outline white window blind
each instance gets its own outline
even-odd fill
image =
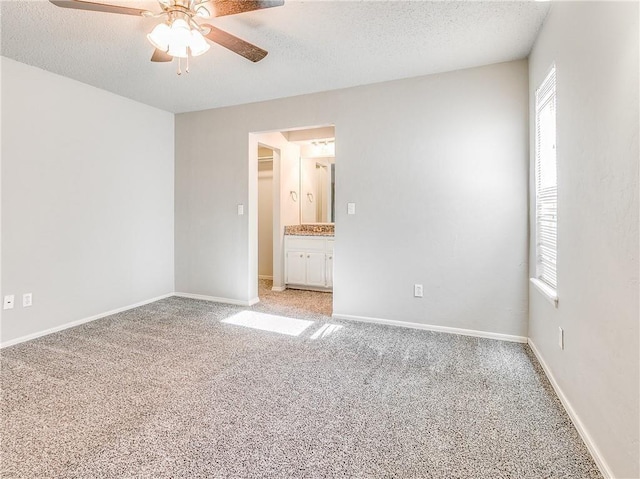
[[[536,203],[536,278],[556,290],[557,286],[557,179],[556,152],[556,73],[554,65],[550,72],[536,92],[535,98],[536,102],[535,179]]]

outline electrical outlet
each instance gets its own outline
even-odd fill
[[[23,307],[28,307],[32,306],[32,293],[25,293],[27,294],[23,294]]]
[[[356,213],[356,204],[354,203],[348,203],[347,214],[350,215],[355,215]]]
[[[414,297],[423,297],[423,285],[421,284],[414,284]]]
[[[5,295],[4,298],[3,309],[5,310],[14,308],[14,295]]]
[[[561,350],[565,349],[564,348],[564,332],[562,328],[560,326],[558,329],[558,344]]]
[[[237,214],[240,215],[244,215],[244,205],[242,204],[238,204],[237,207]]]

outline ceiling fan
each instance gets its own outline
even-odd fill
[[[157,13],[135,8],[83,0],[48,0],[58,7],[101,12],[149,17],[164,19],[146,36],[155,49],[150,61],[157,62],[169,62],[176,58],[187,58],[187,74],[189,56],[198,56],[208,51],[210,47],[205,38],[230,50],[253,62],[261,61],[268,52],[207,23],[198,23],[198,20],[231,15],[284,5],[284,0],[158,0],[162,11]],[[182,73],[178,64],[178,74]]]

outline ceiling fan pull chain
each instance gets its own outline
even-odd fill
[[[179,56],[178,59],[178,67],[177,74],[180,75],[181,75],[182,71],[181,73],[181,60]]]
[[[186,63],[186,68],[185,70],[188,75],[189,71],[189,55],[187,52]]]

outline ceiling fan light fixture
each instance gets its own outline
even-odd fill
[[[210,46],[199,31],[195,30],[191,30],[191,36],[189,46],[192,56],[198,56],[208,51]]]
[[[147,37],[151,44],[155,47],[165,52],[168,50],[171,36],[171,29],[166,23],[162,23],[157,25]]]
[[[187,45],[174,44],[170,44],[169,49],[167,52],[167,54],[173,57],[183,58],[187,58],[188,56]]]
[[[191,37],[190,32],[190,28],[187,22],[183,18],[178,18],[173,21],[171,27],[171,34],[170,45],[176,44],[176,46],[185,47],[189,45]]]
[[[191,42],[191,31],[187,22],[181,18],[177,18],[172,21],[169,34],[168,48],[167,52],[170,56],[182,58],[187,58],[188,54],[188,48]]]
[[[185,71],[188,72],[189,56],[197,56],[207,52],[210,48],[208,41],[222,46],[254,63],[262,60],[269,52],[211,25],[199,25],[196,18],[218,17],[259,10],[283,5],[286,0],[159,0],[162,11],[155,14],[151,11],[111,4],[96,0],[48,0],[58,7],[152,18],[164,17],[166,21],[156,25],[147,36],[148,41],[156,48],[151,57],[152,62],[170,62],[175,57],[187,59],[187,67]],[[180,74],[180,61],[178,61],[178,74]]]

